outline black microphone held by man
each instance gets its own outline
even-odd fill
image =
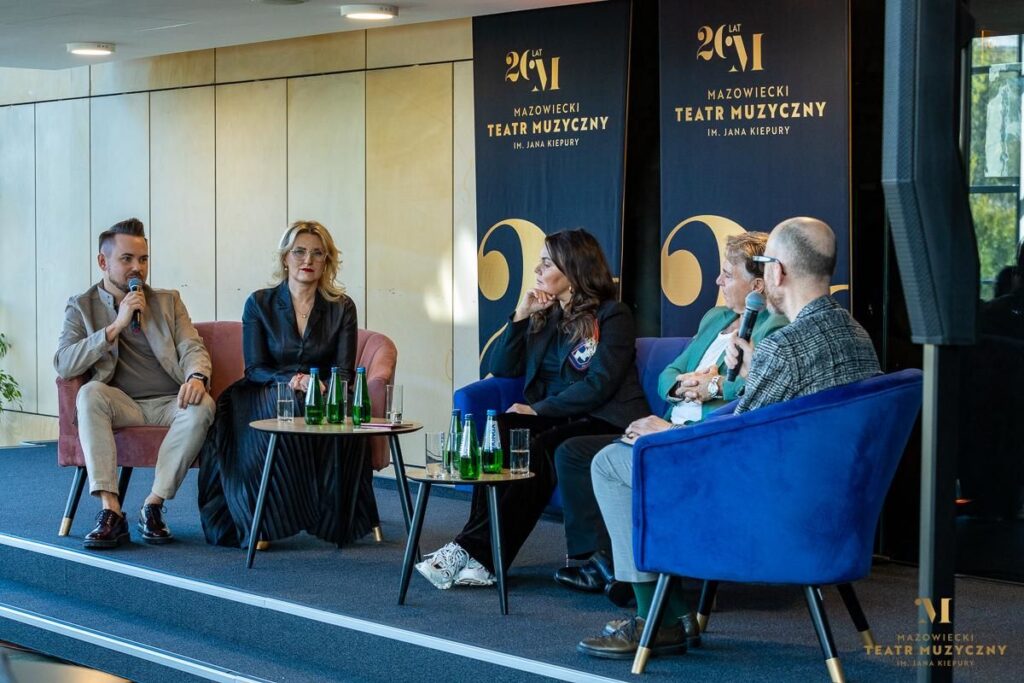
[[[137,334],[141,332],[141,312],[137,310],[133,312],[130,328],[132,333]],[[128,286],[129,292],[141,291],[143,284],[142,280],[138,278],[131,278],[128,282]]]
[[[746,341],[750,341],[757,318],[758,314],[765,308],[766,303],[763,295],[756,291],[752,291],[745,297],[745,311],[742,317],[738,333],[738,336]],[[742,349],[738,349],[738,361],[736,366],[728,369],[726,377],[726,381],[735,381],[742,361],[743,355]]]

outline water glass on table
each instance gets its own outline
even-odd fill
[[[443,466],[443,461],[445,450],[446,440],[446,436],[445,432],[427,432],[425,435],[425,453],[426,473],[429,478],[443,478],[446,473]]]
[[[294,408],[295,402],[293,390],[288,382],[278,382],[276,385],[276,392],[277,420],[280,422],[293,422],[295,413]]]
[[[386,419],[392,424],[402,424],[403,402],[403,389],[402,385],[386,385]]]
[[[509,430],[510,447],[509,450],[509,469],[511,474],[528,474],[530,471],[530,430],[525,428],[519,428]]]

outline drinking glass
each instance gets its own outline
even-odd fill
[[[280,422],[294,422],[294,392],[289,383],[290,382],[279,382],[276,384],[277,400],[277,420]]]
[[[402,424],[403,402],[403,389],[402,385],[386,385],[386,416],[388,421],[392,424]]]
[[[518,429],[511,429],[509,433],[510,437],[509,464],[510,473],[514,475],[519,474],[528,474],[530,471],[530,452],[529,448],[530,440],[530,429],[520,428]]]
[[[446,432],[427,432],[425,435],[425,451],[426,473],[428,477],[435,478],[443,478],[446,474],[443,467],[443,459],[445,450]]]

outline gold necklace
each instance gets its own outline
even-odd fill
[[[307,319],[316,301],[310,303],[309,307],[307,308],[306,312],[299,311],[298,306],[294,306],[296,310],[302,319]]]

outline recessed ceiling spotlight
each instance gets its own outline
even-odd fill
[[[90,56],[104,56],[109,55],[115,52],[116,46],[112,43],[90,42],[76,42],[72,43],[66,43],[67,52],[77,55]]]
[[[395,18],[398,14],[398,7],[391,5],[365,4],[350,4],[340,6],[341,16],[349,19],[364,20],[386,20]]]

